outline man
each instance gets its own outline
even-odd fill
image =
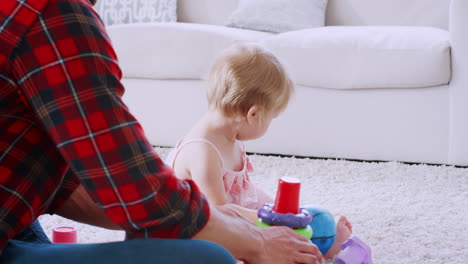
[[[2,0],[0,6],[0,263],[235,263],[233,256],[251,263],[318,263],[323,260],[316,247],[287,228],[278,227],[261,230],[240,217],[233,206],[211,207],[192,181],[180,181],[165,167],[144,136],[141,126],[131,114],[121,99],[124,89],[120,82],[121,74],[116,57],[102,23],[87,0]],[[90,245],[66,245],[50,244],[36,220],[43,213],[57,213],[75,220],[105,227],[126,230],[128,240],[122,242]]]

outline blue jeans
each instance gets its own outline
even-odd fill
[[[51,264],[55,263],[76,264],[103,264],[107,263],[118,264],[136,263],[141,264],[152,263],[150,264],[168,263],[175,264],[202,263],[211,264],[228,263],[236,264],[235,260],[227,250],[216,244],[211,242],[199,240],[177,239],[138,239],[119,242],[104,243],[98,244],[52,244],[44,232],[38,221],[37,221],[9,242],[0,257],[0,264]]]

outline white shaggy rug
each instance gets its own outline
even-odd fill
[[[255,170],[252,179],[266,190],[275,195],[278,178],[282,176],[295,176],[302,180],[301,199],[303,204],[319,204],[329,209],[335,216],[344,215],[352,222],[354,234],[364,240],[372,249],[374,264],[417,263],[431,264],[450,263],[468,263],[468,178],[468,169],[445,166],[409,165],[395,162],[381,163],[369,163],[338,160],[319,160],[256,156],[250,156]],[[88,243],[122,240],[124,236],[123,232],[111,231],[80,224],[55,216],[44,215],[39,218],[49,237],[53,227],[67,225],[78,228],[79,242]],[[168,149],[157,148],[158,153],[163,157],[167,155]]]

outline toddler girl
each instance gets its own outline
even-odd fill
[[[268,195],[252,183],[249,177],[252,167],[246,154],[243,141],[257,139],[265,134],[272,120],[276,117],[285,109],[294,90],[294,86],[281,64],[275,56],[258,45],[252,44],[237,44],[227,50],[215,60],[209,74],[209,82],[207,95],[208,101],[208,110],[184,138],[178,142],[167,158],[166,163],[172,167],[177,177],[194,180],[211,204],[220,205],[228,203],[238,205],[239,212],[253,222],[257,220],[257,209],[266,203],[273,203],[273,198]],[[324,226],[326,222],[333,225],[332,234],[325,239],[321,237],[312,240],[319,248],[323,254],[328,253],[328,260],[339,252],[339,246],[351,235],[351,224],[342,216],[335,227],[333,218],[328,217],[314,223],[314,229]]]
[[[255,221],[257,209],[267,202],[273,202],[272,198],[252,183],[248,173],[252,171],[252,167],[246,154],[243,141],[256,139],[264,135],[273,119],[285,109],[294,90],[294,86],[281,64],[273,54],[254,44],[237,44],[227,50],[213,63],[209,76],[209,82],[207,95],[208,101],[208,110],[205,114],[184,138],[178,142],[174,150],[170,153],[166,162],[174,169],[176,175],[181,178],[194,180],[206,196],[210,203],[218,205],[229,203],[237,204],[243,215]]]

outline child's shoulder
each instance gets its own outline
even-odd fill
[[[210,141],[203,138],[184,138],[178,142],[174,149],[173,148],[166,159],[166,164],[171,167],[179,178],[188,179],[192,178],[194,173],[198,171],[197,175],[205,173],[207,168],[216,169],[223,169],[224,164],[219,152]],[[219,159],[219,163],[215,162]]]
[[[180,141],[176,149],[181,155],[184,151],[184,156],[186,155],[190,157],[195,159],[206,158],[211,158],[215,157],[222,158],[221,152],[216,144],[213,140],[203,137],[186,137]]]

